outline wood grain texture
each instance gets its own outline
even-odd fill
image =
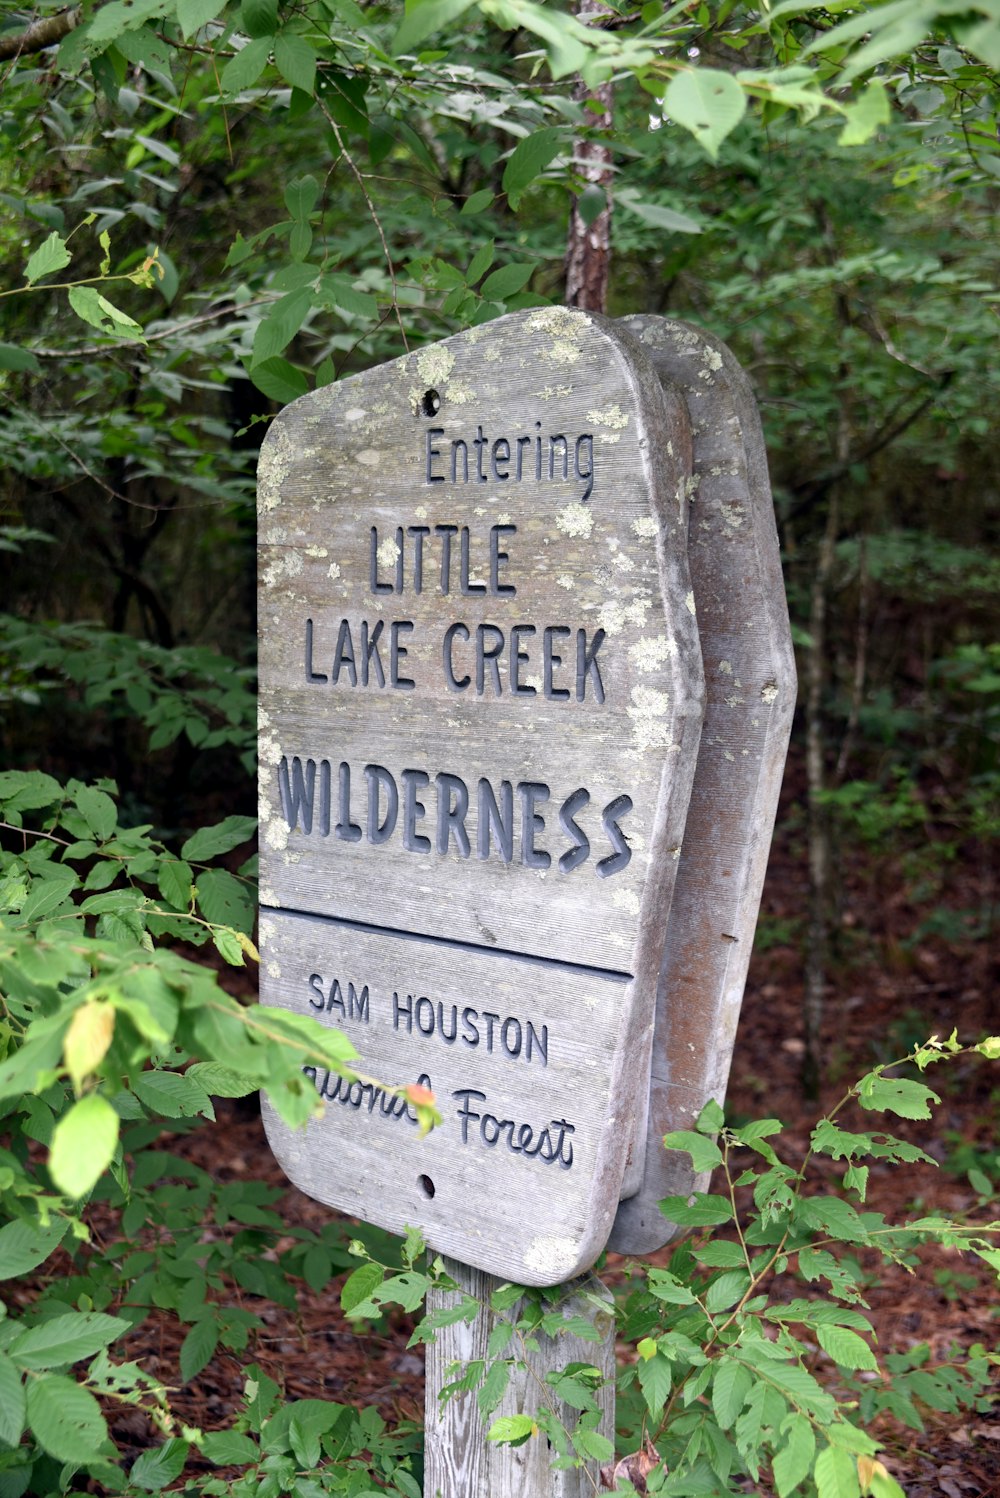
[[[538,1333],[538,1350],[527,1355],[525,1371],[515,1374],[500,1407],[484,1423],[471,1392],[442,1404],[437,1393],[447,1381],[450,1364],[486,1358],[489,1337],[500,1316],[489,1309],[489,1298],[500,1283],[492,1277],[449,1260],[445,1268],[463,1291],[481,1301],[484,1308],[472,1323],[457,1323],[439,1330],[427,1349],[425,1396],[425,1498],[592,1498],[599,1489],[599,1463],[593,1461],[580,1468],[552,1471],[552,1453],[544,1436],[531,1437],[522,1447],[499,1446],[485,1439],[491,1420],[503,1415],[534,1414],[553,1393],[545,1384],[545,1375],[575,1361],[598,1367],[607,1383],[596,1395],[601,1410],[600,1433],[614,1441],[615,1326],[610,1293],[593,1276],[567,1287],[561,1306],[564,1316],[583,1315],[600,1331],[601,1342],[583,1341],[567,1334],[554,1338]],[[428,1311],[458,1303],[458,1295],[433,1291],[428,1299]],[[552,1400],[560,1419],[570,1430],[576,1426],[578,1412]],[[595,1295],[607,1302],[608,1311],[594,1310]],[[516,1318],[516,1307],[502,1315]]]
[[[729,349],[711,335],[683,323],[648,315],[622,320],[650,353],[660,376],[683,393],[693,421],[695,485],[689,541],[689,558],[706,674],[707,707],[659,981],[644,1176],[641,1189],[620,1206],[609,1246],[624,1253],[650,1253],[677,1232],[656,1207],[663,1197],[705,1188],[706,1178],[694,1178],[687,1155],[663,1150],[662,1137],[668,1131],[689,1128],[709,1097],[723,1100],[750,956],[796,695],[796,676],[763,438],[752,387]]]
[[[271,1116],[268,1126],[275,1153],[296,1184],[321,1199],[392,1228],[412,1205],[417,1175],[432,1175],[436,1192],[420,1218],[435,1243],[475,1266],[528,1283],[555,1283],[587,1267],[602,1247],[620,1196],[639,1188],[656,986],[703,711],[703,681],[686,556],[690,435],[684,400],[664,390],[646,355],[612,323],[566,308],[517,313],[293,402],[271,426],[259,467],[262,1000],[309,1012],[311,972],[369,985],[384,1005],[405,992],[428,1001],[550,1027],[555,1063],[531,1067],[531,1111],[507,1056],[436,1040],[425,1073],[449,1106],[450,1142],[431,1173],[373,1127],[373,1113],[332,1103],[307,1148]],[[509,1124],[541,1130],[563,1116],[580,1132],[571,1167],[543,1160],[558,1131],[535,1157],[500,1142],[477,1177],[458,1132]],[[363,1058],[388,1083],[412,1081],[419,1048],[394,1025],[372,1041]],[[454,1094],[482,1091],[492,1124],[456,1116]],[[293,930],[271,910],[329,918]],[[419,963],[397,945],[406,935],[427,938]],[[539,1231],[562,1212],[565,1232]]]

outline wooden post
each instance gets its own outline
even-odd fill
[[[452,1363],[486,1358],[489,1336],[502,1317],[489,1308],[490,1297],[503,1281],[486,1273],[446,1258],[446,1270],[463,1292],[479,1300],[482,1308],[474,1320],[440,1328],[427,1348],[425,1399],[425,1498],[593,1498],[600,1490],[600,1463],[592,1461],[579,1468],[552,1471],[553,1453],[544,1435],[534,1436],[518,1447],[486,1441],[487,1432],[494,1419],[502,1415],[533,1414],[548,1402],[571,1431],[580,1413],[559,1402],[545,1380],[547,1372],[581,1361],[598,1368],[607,1382],[595,1395],[601,1410],[600,1433],[614,1440],[615,1332],[610,1293],[593,1274],[564,1285],[563,1315],[585,1315],[600,1334],[601,1342],[585,1341],[568,1333],[552,1338],[539,1331],[535,1336],[539,1350],[528,1354],[526,1370],[514,1372],[501,1406],[487,1418],[481,1417],[474,1392],[453,1397],[442,1405],[438,1397]],[[458,1295],[433,1290],[428,1298],[428,1312],[458,1304]],[[608,1302],[608,1312],[594,1311],[593,1294]],[[501,1315],[517,1319],[517,1305]]]

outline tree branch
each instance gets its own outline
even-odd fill
[[[15,33],[0,33],[0,60],[16,59],[22,56],[39,52],[58,43],[79,24],[82,18],[82,8],[78,6],[34,21],[22,31]]]

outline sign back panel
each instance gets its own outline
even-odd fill
[[[751,384],[728,347],[710,334],[679,321],[640,315],[622,320],[651,355],[662,380],[685,397],[691,415],[694,448],[689,558],[706,678],[706,711],[659,982],[643,1182],[620,1207],[609,1246],[623,1253],[652,1253],[676,1232],[657,1207],[661,1199],[707,1187],[707,1177],[695,1178],[687,1154],[663,1150],[665,1132],[690,1129],[708,1098],[724,1099],[796,699],[796,673],[763,436]]]

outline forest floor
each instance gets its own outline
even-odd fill
[[[781,1151],[788,1160],[800,1160],[813,1124],[871,1065],[896,1058],[932,1033],[973,1041],[1000,1028],[990,989],[989,954],[986,943],[932,935],[914,942],[911,935],[928,912],[913,905],[910,872],[881,864],[873,875],[870,849],[840,859],[842,935],[825,1006],[822,1095],[813,1101],[804,1097],[799,1078],[803,1052],[801,939],[806,895],[806,854],[793,811],[785,811],[773,851],[763,900],[760,940],[752,962],[732,1066],[726,1111],[739,1120],[772,1115],[785,1122]],[[294,1398],[317,1397],[376,1407],[388,1422],[421,1421],[424,1395],[422,1349],[407,1348],[413,1318],[392,1314],[376,1328],[351,1326],[339,1308],[340,1276],[317,1293],[302,1285],[296,1312],[253,1301],[265,1327],[245,1355],[220,1352],[197,1378],[181,1388],[177,1354],[186,1329],[164,1313],[154,1313],[130,1338],[129,1355],[178,1391],[171,1399],[178,1418],[207,1430],[226,1426],[240,1403],[246,1363],[254,1359]],[[894,1222],[916,1214],[971,1215],[983,1220],[1000,1215],[997,1199],[983,1208],[966,1174],[974,1166],[1000,1185],[999,1094],[995,1066],[965,1057],[923,1078],[943,1097],[931,1123],[886,1120],[892,1130],[924,1148],[939,1165],[873,1166],[867,1204]],[[978,1342],[993,1350],[1000,1342],[1000,1304],[995,1277],[980,1259],[942,1250],[924,1254],[917,1272],[881,1267],[865,1292],[882,1356],[927,1346],[930,1366],[949,1362]],[[916,1432],[883,1415],[872,1432],[884,1445],[882,1459],[910,1498],[1000,1498],[1000,1399],[948,1415],[922,1407],[923,1429]],[[288,1185],[269,1152],[260,1122],[242,1105],[221,1104],[218,1123],[171,1144],[221,1180],[262,1179],[282,1189],[279,1209],[288,1224],[320,1229],[332,1214]],[[947,899],[955,909],[983,904],[983,871],[956,863]],[[116,1436],[134,1450],[158,1439],[127,1414]],[[621,1279],[621,1262],[611,1255],[601,1275],[611,1283]],[[832,1384],[837,1371],[827,1360],[816,1375]],[[747,1483],[745,1491],[771,1498],[772,1488]]]

